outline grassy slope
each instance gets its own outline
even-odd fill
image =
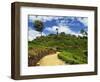
[[[86,38],[71,36],[73,35],[63,35],[59,34],[58,36],[56,35],[52,35],[39,37],[36,39],[30,42],[28,42],[29,50],[30,53],[30,49],[33,48],[38,49],[37,51],[41,50],[45,50],[49,48],[53,48],[57,49],[57,51],[61,52],[58,56],[58,57],[66,62],[66,63],[71,64],[80,64],[87,63],[87,54],[84,53],[85,50],[87,50],[87,40]],[[34,53],[33,51],[31,54]]]

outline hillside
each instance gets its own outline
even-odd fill
[[[29,41],[28,44],[28,56],[29,54],[28,58],[29,60],[28,64],[29,63],[28,65],[30,66],[34,66],[38,65],[36,64],[39,60],[40,62],[40,59],[47,55],[51,54],[52,53],[61,52],[58,54],[58,58],[66,63],[66,65],[69,64],[86,64],[87,62],[87,37],[83,36],[85,37],[77,36],[77,37],[74,35],[66,34],[62,33],[57,35],[55,34],[51,34],[47,36],[44,36],[38,37],[32,41]]]

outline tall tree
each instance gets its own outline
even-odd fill
[[[42,33],[44,25],[42,21],[38,20],[35,20],[34,23],[35,30],[40,32],[41,34],[42,37]]]
[[[56,28],[57,34],[58,37],[58,28]]]

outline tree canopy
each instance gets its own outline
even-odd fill
[[[43,26],[44,28],[43,22],[39,20],[35,20],[34,23],[35,30],[41,32],[43,31]]]

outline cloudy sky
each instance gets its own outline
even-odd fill
[[[37,20],[41,20],[42,21],[44,25],[44,29],[43,30],[42,35],[45,36],[49,34],[56,34],[56,28],[58,28],[58,31],[59,33],[64,32],[67,34],[77,35],[75,36],[80,35],[80,30],[83,29],[87,31],[88,23],[88,18],[86,17],[80,17],[66,16],[43,16],[29,15],[28,18],[28,39],[29,41],[34,40],[37,36],[41,36],[39,32],[37,31],[35,31],[34,26],[34,21]]]

